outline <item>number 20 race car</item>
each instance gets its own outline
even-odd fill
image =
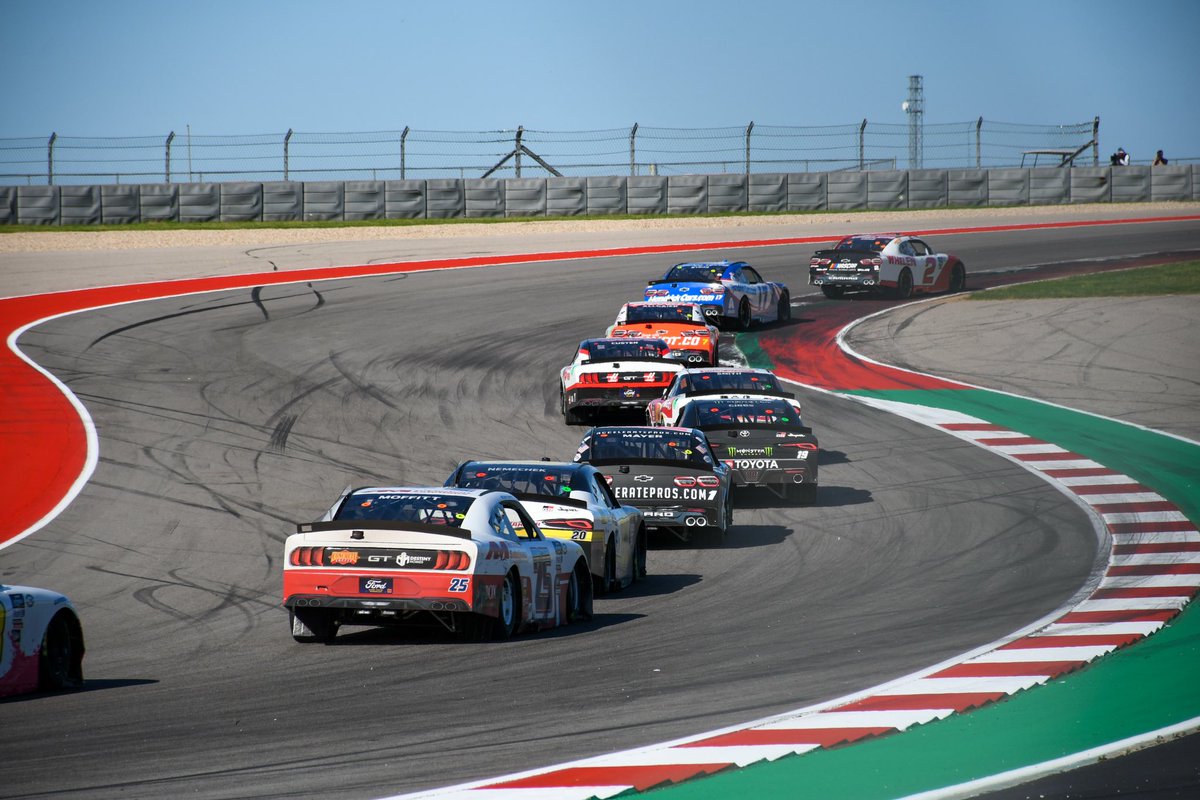
[[[83,682],[82,661],[84,654],[84,640],[79,618],[69,599],[64,595],[42,588],[0,584],[0,697],[34,691],[66,690],[82,688]]]
[[[923,240],[905,234],[886,233],[882,234],[857,234],[843,238],[832,249],[816,251],[810,261],[810,284],[819,286],[827,298],[840,298],[847,292],[887,292],[900,299],[906,299],[914,293],[959,292],[965,288],[966,272],[964,264],[956,256],[934,252]]]
[[[590,465],[564,462],[469,461],[459,465],[445,484],[449,486],[490,489],[512,493],[534,518],[545,536],[573,541],[584,548],[591,566],[595,592],[604,593],[624,587],[646,574],[646,533],[641,512],[633,505],[624,505],[616,499],[602,474]]]
[[[302,525],[286,540],[283,579],[284,606],[289,609],[292,635],[298,642],[332,641],[341,625],[401,625],[432,620],[468,640],[506,639],[521,628],[545,629],[592,616],[592,584],[586,556],[578,543],[547,538],[513,495],[485,490],[436,487],[379,487],[347,491],[322,521]]]
[[[784,321],[790,318],[791,310],[789,289],[782,283],[765,281],[753,267],[744,262],[720,261],[676,264],[660,279],[651,281],[645,291],[645,299],[650,302],[693,303],[700,306],[706,318],[715,324],[746,330],[755,322]]]

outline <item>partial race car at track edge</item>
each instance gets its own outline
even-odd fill
[[[676,264],[661,278],[649,282],[644,295],[647,302],[693,303],[699,306],[709,321],[722,327],[746,330],[755,322],[787,321],[791,314],[791,300],[787,285],[764,280],[757,270],[746,262],[725,260],[717,262],[691,262]]]
[[[47,589],[28,586],[0,584],[0,697],[38,691],[75,690],[83,687],[82,661],[86,650],[79,615],[69,599],[64,595]]]
[[[832,299],[842,298],[847,292],[882,293],[900,299],[907,299],[915,293],[958,292],[966,287],[966,268],[957,256],[936,252],[919,237],[898,233],[875,234],[857,234],[844,237],[831,249],[817,250],[810,259],[809,280],[811,285],[819,286],[826,297]]]

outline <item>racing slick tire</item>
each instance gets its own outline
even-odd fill
[[[893,292],[893,296],[897,299],[906,300],[912,297],[913,283],[912,274],[908,268],[903,268],[897,279],[897,284]]]
[[[619,588],[619,583],[616,571],[616,551],[610,537],[607,542],[604,557],[603,573],[601,577],[594,577],[594,587],[597,594],[605,595]]]
[[[566,424],[571,426],[583,424],[584,420],[582,416],[578,411],[568,408],[565,397],[565,393],[560,388],[560,409]]]
[[[319,608],[289,609],[290,624],[292,635],[295,641],[303,643],[329,643],[333,641],[338,631],[338,624],[333,610]]]
[[[818,484],[814,483],[805,483],[801,484],[791,484],[787,486],[786,496],[789,501],[795,502],[804,505],[811,505],[816,504],[817,496]]]
[[[736,326],[738,330],[746,331],[750,329],[753,321],[752,314],[749,302],[747,298],[743,298],[739,306],[736,321]]]
[[[821,288],[825,297],[829,299],[841,299],[845,294],[845,287],[839,286],[835,286],[823,285]]]
[[[499,596],[499,614],[495,617],[483,615],[474,615],[476,625],[467,625],[467,638],[483,641],[503,641],[511,638],[520,626],[520,614],[521,602],[518,582],[512,569],[504,577]]]
[[[966,275],[965,266],[960,262],[955,264],[952,270],[948,290],[949,293],[957,293],[963,291],[966,286]]]
[[[633,581],[647,577],[647,532],[643,525],[637,530],[634,557]]]
[[[777,322],[783,323],[789,321],[791,317],[791,307],[790,294],[787,292],[783,292],[779,300],[777,308]]]
[[[52,619],[48,625],[41,644],[38,662],[38,690],[45,691],[76,690],[83,686],[82,661],[84,650],[82,631],[77,618],[67,611],[60,611]]]

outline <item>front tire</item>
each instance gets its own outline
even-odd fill
[[[68,612],[60,612],[52,618],[43,637],[38,660],[39,681],[38,689],[44,691],[76,690],[83,686],[82,661],[84,650],[82,631],[77,619]]]

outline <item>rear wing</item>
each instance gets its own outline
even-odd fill
[[[321,521],[296,524],[296,533],[312,533],[336,531],[355,533],[361,533],[367,530],[402,531],[418,533],[427,533],[466,539],[472,539],[471,532],[467,529],[441,525],[395,521],[373,520],[338,520],[334,521]]]

